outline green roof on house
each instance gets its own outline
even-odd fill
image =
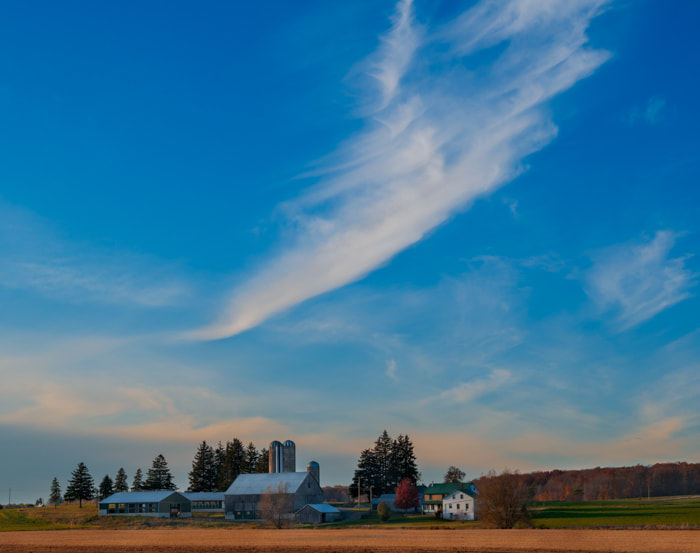
[[[460,490],[461,489],[471,493],[474,485],[470,482],[462,483],[458,482],[456,483],[446,483],[432,484],[423,491],[424,495],[428,495],[439,494],[446,495],[456,490]]]

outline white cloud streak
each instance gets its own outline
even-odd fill
[[[191,334],[195,338],[216,339],[231,336],[256,326],[271,316],[315,296],[356,281],[382,265],[482,195],[488,194],[521,172],[520,160],[547,144],[557,133],[543,104],[590,74],[609,57],[607,53],[586,48],[586,28],[604,3],[593,0],[540,1],[506,0],[478,4],[449,24],[431,29],[416,27],[410,1],[400,1],[392,27],[367,65],[378,86],[368,92],[367,104],[380,107],[368,116],[367,129],[344,145],[334,154],[337,162],[305,196],[283,207],[299,229],[294,244],[270,260],[233,292],[231,301],[217,323]],[[501,51],[487,66],[466,69],[492,55],[491,47]]]
[[[594,264],[586,276],[588,294],[594,300],[601,310],[613,310],[617,315],[617,322],[624,331],[653,317],[662,311],[691,296],[689,289],[696,284],[696,276],[684,266],[686,257],[672,258],[668,257],[678,235],[668,231],[659,231],[651,241],[614,246],[601,251],[592,256]]]

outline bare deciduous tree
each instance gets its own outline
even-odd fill
[[[517,472],[506,470],[498,476],[494,471],[490,471],[486,476],[479,479],[476,483],[476,507],[478,518],[487,525],[501,529],[512,528],[518,523],[529,524],[530,518],[526,506],[528,495],[524,481]]]
[[[262,519],[271,523],[276,528],[281,528],[290,524],[294,506],[294,498],[293,494],[289,493],[289,485],[285,482],[280,482],[275,489],[271,484],[262,495],[259,504],[260,515]]]

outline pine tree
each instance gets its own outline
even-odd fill
[[[242,473],[250,474],[251,473],[258,473],[257,468],[260,455],[252,441],[250,442],[247,447],[245,451],[245,467]],[[268,466],[264,472],[268,472],[269,468]]]
[[[93,500],[95,493],[94,486],[94,482],[85,464],[81,461],[76,470],[72,472],[72,477],[69,481],[64,498],[69,501],[79,500],[79,505],[82,509],[82,500]]]
[[[192,470],[189,474],[189,490],[192,492],[207,492],[216,490],[217,474],[215,468],[215,458],[213,448],[206,443],[206,441],[202,441],[198,448],[192,463]]]
[[[267,448],[264,448],[260,451],[254,470],[255,473],[269,473],[269,452]]]
[[[235,438],[233,441],[227,442],[222,461],[217,476],[217,487],[218,491],[226,491],[233,481],[237,478],[239,474],[244,473],[247,469],[246,449],[243,444],[239,439]]]
[[[417,469],[413,445],[408,436],[401,435],[394,441],[385,429],[382,434],[376,440],[373,448],[362,451],[350,488],[351,496],[356,497],[358,493],[367,493],[371,488],[374,495],[378,496],[385,493],[391,493],[403,478],[408,478],[415,484],[421,476]]]
[[[413,445],[408,436],[400,435],[392,444],[391,457],[392,473],[392,481],[398,484],[402,479],[407,478],[415,485],[420,478],[420,473],[417,468]]]
[[[139,467],[135,474],[131,489],[132,492],[140,491],[144,490],[143,475],[142,471]]]
[[[100,498],[104,498],[108,497],[114,493],[113,482],[111,478],[107,474],[105,476],[100,484],[99,489],[99,494]]]
[[[129,490],[127,475],[124,468],[120,468],[115,478],[114,483],[114,493],[128,492]]]
[[[57,478],[55,477],[52,482],[51,487],[49,501],[51,503],[56,507],[64,500],[61,494],[61,490],[59,482]]]
[[[161,453],[153,460],[152,467],[148,470],[146,482],[142,487],[146,490],[176,490],[177,488],[174,484],[172,475],[168,467],[165,457]]]

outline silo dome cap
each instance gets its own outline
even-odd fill
[[[315,461],[311,461],[308,463],[308,467],[319,467],[319,463]]]

